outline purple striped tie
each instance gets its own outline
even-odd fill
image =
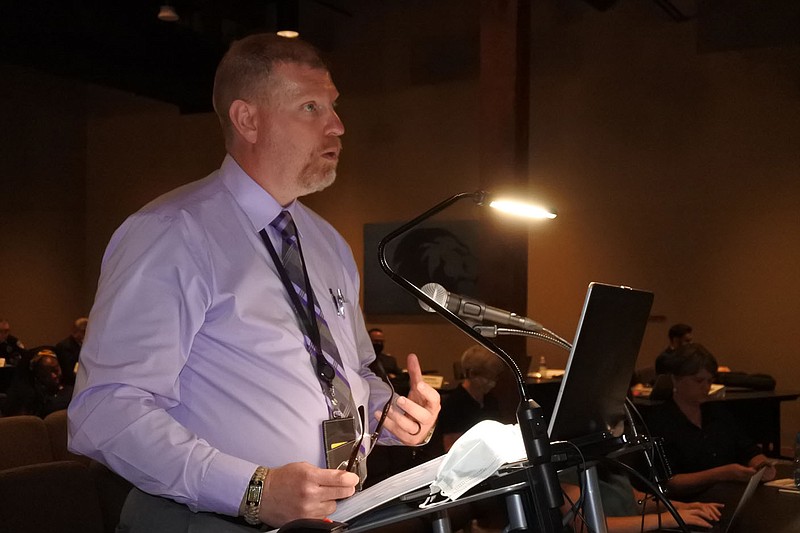
[[[302,328],[305,339],[306,347],[312,357],[312,364],[316,367],[318,358],[323,358],[333,368],[335,372],[332,382],[333,390],[331,412],[334,417],[350,416],[356,412],[349,385],[346,379],[341,358],[326,321],[318,304],[318,300],[313,298],[316,321],[319,332],[322,354],[317,353],[309,333]],[[300,247],[296,227],[290,213],[284,210],[269,224],[280,232],[282,242],[281,261],[295,291],[306,310],[308,309],[308,296],[309,290],[306,286],[305,266]],[[356,427],[362,426],[359,420]]]

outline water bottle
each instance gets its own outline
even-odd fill
[[[798,432],[796,436],[795,445],[794,468],[794,484],[796,488],[800,489],[800,432]]]
[[[547,365],[545,356],[541,356],[539,359],[539,366],[538,371],[540,375],[541,379],[546,377],[547,369]]]

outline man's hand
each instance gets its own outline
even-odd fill
[[[336,510],[336,500],[352,496],[359,479],[357,474],[338,470],[322,469],[308,463],[302,462],[288,464],[278,468],[271,468],[266,477],[259,515],[261,521],[277,528],[292,520],[300,518],[310,518],[323,519]]]
[[[752,475],[756,472],[756,468],[741,465],[737,463],[732,463],[730,464],[719,467],[721,475],[721,480],[728,481],[748,481]]]
[[[409,354],[407,360],[407,367],[410,380],[410,391],[407,397],[400,396],[397,401],[398,410],[393,404],[390,409],[384,425],[386,429],[395,435],[403,444],[411,446],[423,443],[436,422],[440,409],[440,397],[438,392],[424,382],[418,358],[415,354]],[[376,411],[374,414],[377,420],[381,415],[380,411]]]
[[[759,454],[750,459],[749,464],[752,467],[757,470],[762,467],[766,469],[761,479],[763,483],[775,479],[777,472],[775,466],[775,461],[766,457],[764,454]]]
[[[687,525],[706,528],[710,528],[713,527],[713,522],[719,519],[712,518],[706,510],[700,509],[685,509],[678,511],[681,517]],[[661,513],[661,523],[662,527],[666,527],[673,528],[678,526],[677,522],[670,512]]]
[[[720,521],[722,514],[722,510],[725,504],[709,502],[697,502],[685,503],[676,501],[672,501],[673,504],[677,510],[681,511],[693,509],[698,511],[702,517],[709,521]]]

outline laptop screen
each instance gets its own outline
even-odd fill
[[[730,531],[735,520],[742,511],[742,510],[753,495],[762,479],[764,475],[766,465],[762,465],[751,477],[737,504],[737,505],[725,528],[725,532]]]
[[[548,429],[550,440],[575,440],[592,442],[620,436],[624,430],[625,412],[625,399],[653,301],[653,293],[619,286],[590,283],[573,344]]]

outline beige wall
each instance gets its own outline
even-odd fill
[[[567,338],[572,338],[588,281],[607,281],[653,290],[657,297],[639,362],[651,364],[673,322],[686,321],[724,364],[746,371],[771,373],[781,388],[800,389],[795,321],[800,317],[800,181],[797,174],[800,167],[800,52],[795,48],[697,54],[694,23],[676,24],[648,3],[624,1],[606,14],[585,7],[565,14],[549,2],[535,2],[532,62],[531,187],[560,211],[559,219],[530,229],[528,314]],[[7,129],[2,153],[4,197],[10,189],[17,205],[0,218],[5,241],[0,256],[0,314],[11,317],[15,331],[29,343],[53,342],[66,335],[65,326],[91,302],[103,247],[122,218],[160,193],[209,173],[223,156],[215,118],[211,114],[181,115],[171,106],[104,89],[85,87],[8,66],[14,80],[0,106]],[[362,44],[372,58],[392,59],[379,71],[380,64],[337,66],[336,76],[343,93],[340,110],[347,128],[340,178],[330,190],[308,198],[308,203],[341,230],[362,262],[364,223],[406,220],[454,192],[478,188],[477,80],[473,77],[428,84],[411,74],[415,56],[389,28],[391,20],[377,23]],[[425,366],[447,373],[470,339],[433,316],[417,318],[367,317],[368,324],[385,328],[388,349],[401,359],[411,350],[424,356]],[[783,406],[784,444],[800,426],[800,405]],[[567,355],[547,345],[528,343],[531,355],[546,354],[551,367],[562,366]],[[62,197],[64,203],[42,210],[38,200]],[[45,251],[50,260],[44,265],[36,260]]]
[[[610,13],[587,12],[567,21],[538,4],[534,12],[531,179],[561,211],[552,225],[530,233],[528,312],[571,338],[588,281],[618,283],[653,290],[656,298],[638,365],[650,365],[665,345],[667,328],[675,321],[694,325],[695,339],[706,344],[722,363],[741,371],[770,373],[778,380],[778,388],[800,389],[796,322],[800,315],[800,151],[800,47],[697,54],[695,24],[676,24],[643,5],[626,2]],[[783,407],[783,442],[789,444],[800,427],[800,405],[794,402]],[[530,350],[543,351],[562,364],[566,356],[533,344]]]
[[[84,179],[86,163],[86,116],[82,84],[40,75],[35,71],[0,64],[0,122],[3,131],[0,146],[0,316],[9,319],[13,333],[30,347],[58,342],[70,333],[74,319],[88,312],[83,275],[86,263],[85,238],[85,202]]]

